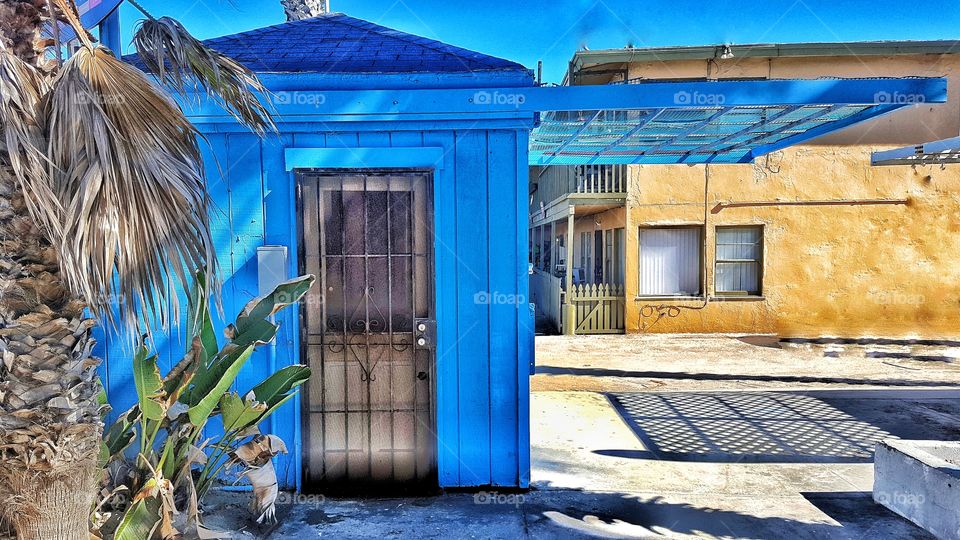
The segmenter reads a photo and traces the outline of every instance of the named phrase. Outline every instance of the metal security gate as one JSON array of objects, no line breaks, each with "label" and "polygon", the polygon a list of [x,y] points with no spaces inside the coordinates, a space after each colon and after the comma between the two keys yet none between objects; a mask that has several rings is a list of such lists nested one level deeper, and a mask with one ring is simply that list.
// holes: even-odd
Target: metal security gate
[{"label": "metal security gate", "polygon": [[304,306],[303,335],[306,357],[313,374],[306,388],[304,403],[304,475],[307,488],[325,487],[354,489],[376,483],[385,487],[436,486],[434,395],[434,285],[431,177],[426,173],[372,171],[360,173],[303,172],[299,175],[302,270],[317,275],[321,292]]}]

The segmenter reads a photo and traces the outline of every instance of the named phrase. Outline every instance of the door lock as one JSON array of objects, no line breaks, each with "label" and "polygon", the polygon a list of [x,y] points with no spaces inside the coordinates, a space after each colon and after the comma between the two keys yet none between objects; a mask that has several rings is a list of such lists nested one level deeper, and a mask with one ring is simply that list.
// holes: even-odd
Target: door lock
[{"label": "door lock", "polygon": [[414,332],[415,348],[425,350],[434,350],[436,341],[436,321],[431,319],[415,319],[414,324]]}]

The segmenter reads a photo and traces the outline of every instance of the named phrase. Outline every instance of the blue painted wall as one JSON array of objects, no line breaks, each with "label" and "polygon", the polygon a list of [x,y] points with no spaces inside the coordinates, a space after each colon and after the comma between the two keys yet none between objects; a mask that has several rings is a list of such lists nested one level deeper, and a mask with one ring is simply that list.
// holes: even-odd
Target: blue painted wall
[{"label": "blue painted wall", "polygon": [[[293,122],[279,122],[281,135],[258,139],[224,116],[212,117],[205,111],[197,120],[206,140],[203,149],[210,191],[215,205],[212,224],[223,282],[223,306],[229,322],[249,299],[257,296],[256,247],[264,245],[288,246],[290,277],[298,272],[294,173],[287,170],[284,154],[287,148],[385,148],[443,148],[442,164],[434,172],[435,259],[438,332],[436,398],[438,474],[440,487],[497,486],[527,486],[529,481],[529,366],[534,328],[527,303],[527,144],[533,114],[519,110],[515,115],[449,114],[365,121],[354,115],[332,116],[326,111],[322,122],[311,122],[308,109]],[[251,359],[238,378],[237,387],[242,393],[278,367],[301,361],[298,310],[289,308],[278,317],[281,327],[276,343]],[[102,374],[111,404],[120,412],[135,402],[129,352],[120,338],[101,334],[97,352],[105,359]],[[300,404],[296,399],[277,412],[263,427],[287,441],[292,453],[278,458],[276,465],[284,488],[300,487]],[[352,81],[359,87],[401,88],[444,87],[443,76],[383,77]],[[184,352],[183,328],[156,339],[164,369],[176,363]],[[305,79],[300,75],[295,86],[302,89],[343,88],[343,78],[323,75]],[[530,80],[496,73],[487,80],[472,80],[478,86],[504,85],[529,86]],[[463,76],[450,79],[449,87],[464,87]],[[282,79],[269,79],[272,89],[284,88]],[[490,303],[476,302],[478,294],[495,299]],[[370,166],[357,159],[356,167]],[[218,321],[218,333],[225,321]]]}]

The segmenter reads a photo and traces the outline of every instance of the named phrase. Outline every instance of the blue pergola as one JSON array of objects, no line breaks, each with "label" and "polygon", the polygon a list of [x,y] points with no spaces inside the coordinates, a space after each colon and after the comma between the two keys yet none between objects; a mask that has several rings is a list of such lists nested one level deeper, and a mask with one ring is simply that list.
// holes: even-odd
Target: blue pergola
[{"label": "blue pergola", "polygon": [[[938,78],[659,82],[598,86],[423,89],[360,89],[302,90],[311,86],[311,76],[302,76],[293,92],[280,92],[270,100],[281,122],[362,122],[387,128],[399,121],[434,122],[439,129],[450,117],[466,114],[479,120],[497,122],[506,128],[527,124],[532,115],[538,116],[529,138],[529,165],[748,163],[761,156],[918,103],[945,103],[947,96],[946,79]],[[227,115],[218,105],[200,96],[183,102],[194,122],[222,124]],[[264,73],[264,81],[270,86],[272,76]]]},{"label": "blue pergola", "polygon": [[[610,86],[609,105],[603,108],[549,111],[531,135],[529,158],[532,165],[726,163],[748,163],[763,155],[917,103],[941,103],[947,99],[944,79],[846,79],[646,83]],[[643,102],[621,103],[615,96],[629,92],[643,95]]]}]

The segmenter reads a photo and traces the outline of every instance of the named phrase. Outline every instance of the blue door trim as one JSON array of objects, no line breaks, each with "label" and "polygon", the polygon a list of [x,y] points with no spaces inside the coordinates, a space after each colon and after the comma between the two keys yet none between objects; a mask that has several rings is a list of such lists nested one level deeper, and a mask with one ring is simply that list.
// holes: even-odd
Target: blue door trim
[{"label": "blue door trim", "polygon": [[438,170],[443,168],[444,149],[440,147],[366,147],[362,148],[285,148],[285,166],[287,171],[310,168],[362,168],[366,169],[385,168],[428,168]]}]

